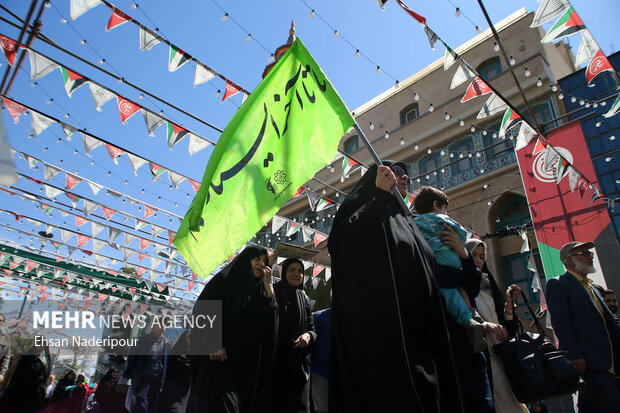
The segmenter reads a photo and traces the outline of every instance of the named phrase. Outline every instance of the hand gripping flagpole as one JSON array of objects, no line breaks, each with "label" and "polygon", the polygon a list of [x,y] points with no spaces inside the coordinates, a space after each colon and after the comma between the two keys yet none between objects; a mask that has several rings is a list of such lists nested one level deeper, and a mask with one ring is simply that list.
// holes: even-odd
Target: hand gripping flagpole
[{"label": "hand gripping flagpole", "polygon": [[[370,153],[375,162],[379,166],[383,166],[383,163],[372,146],[362,130],[356,122],[354,127],[359,136]],[[412,214],[403,197],[394,183],[391,188],[393,193],[406,215],[411,216]]]}]

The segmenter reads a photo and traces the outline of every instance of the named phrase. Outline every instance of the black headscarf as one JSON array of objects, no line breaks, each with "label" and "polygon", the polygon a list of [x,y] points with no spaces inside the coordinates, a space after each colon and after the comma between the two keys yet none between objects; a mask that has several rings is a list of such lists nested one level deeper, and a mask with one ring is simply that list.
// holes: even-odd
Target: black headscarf
[{"label": "black headscarf", "polygon": [[[332,261],[332,283],[333,288],[329,403],[332,410],[340,412],[375,411],[398,411],[405,405],[410,411],[439,412],[461,412],[462,408],[439,292],[435,279],[436,265],[432,251],[419,232],[411,217],[406,215],[394,195],[377,187],[375,183],[378,169],[376,165],[368,170],[339,208],[329,237],[328,246]],[[392,167],[396,162],[384,161],[385,166]]]}]

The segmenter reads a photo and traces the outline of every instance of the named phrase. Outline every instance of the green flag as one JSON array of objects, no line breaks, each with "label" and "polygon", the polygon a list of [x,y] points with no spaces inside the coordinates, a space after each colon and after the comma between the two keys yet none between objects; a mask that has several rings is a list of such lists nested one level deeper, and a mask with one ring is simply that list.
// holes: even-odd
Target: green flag
[{"label": "green flag", "polygon": [[251,238],[316,171],[333,160],[340,139],[354,123],[352,116],[322,71],[298,38],[236,113],[220,137],[206,168],[201,185],[174,239],[174,243],[192,269],[204,278]]}]

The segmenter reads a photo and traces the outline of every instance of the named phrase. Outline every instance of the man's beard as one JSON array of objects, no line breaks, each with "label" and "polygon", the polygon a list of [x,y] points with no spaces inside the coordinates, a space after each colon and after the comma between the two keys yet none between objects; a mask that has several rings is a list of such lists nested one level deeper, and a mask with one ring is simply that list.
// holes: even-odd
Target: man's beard
[{"label": "man's beard", "polygon": [[575,267],[575,269],[579,272],[587,274],[595,273],[596,272],[596,268],[592,265],[584,264],[578,261],[574,261]]}]

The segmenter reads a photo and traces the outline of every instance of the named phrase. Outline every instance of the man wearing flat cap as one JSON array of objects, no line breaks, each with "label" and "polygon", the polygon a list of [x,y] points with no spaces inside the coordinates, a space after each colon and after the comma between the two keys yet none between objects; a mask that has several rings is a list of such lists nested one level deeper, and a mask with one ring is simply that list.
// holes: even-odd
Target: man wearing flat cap
[{"label": "man wearing flat cap", "polygon": [[567,351],[571,360],[584,379],[586,386],[579,391],[579,412],[620,412],[620,391],[614,384],[614,359],[620,358],[620,322],[608,309],[599,293],[591,287],[592,281],[586,276],[597,271],[593,266],[593,253],[589,250],[594,247],[594,243],[573,241],[564,245],[560,251],[560,259],[568,272],[548,281],[546,290],[548,306],[554,331],[559,341],[560,349]]}]

